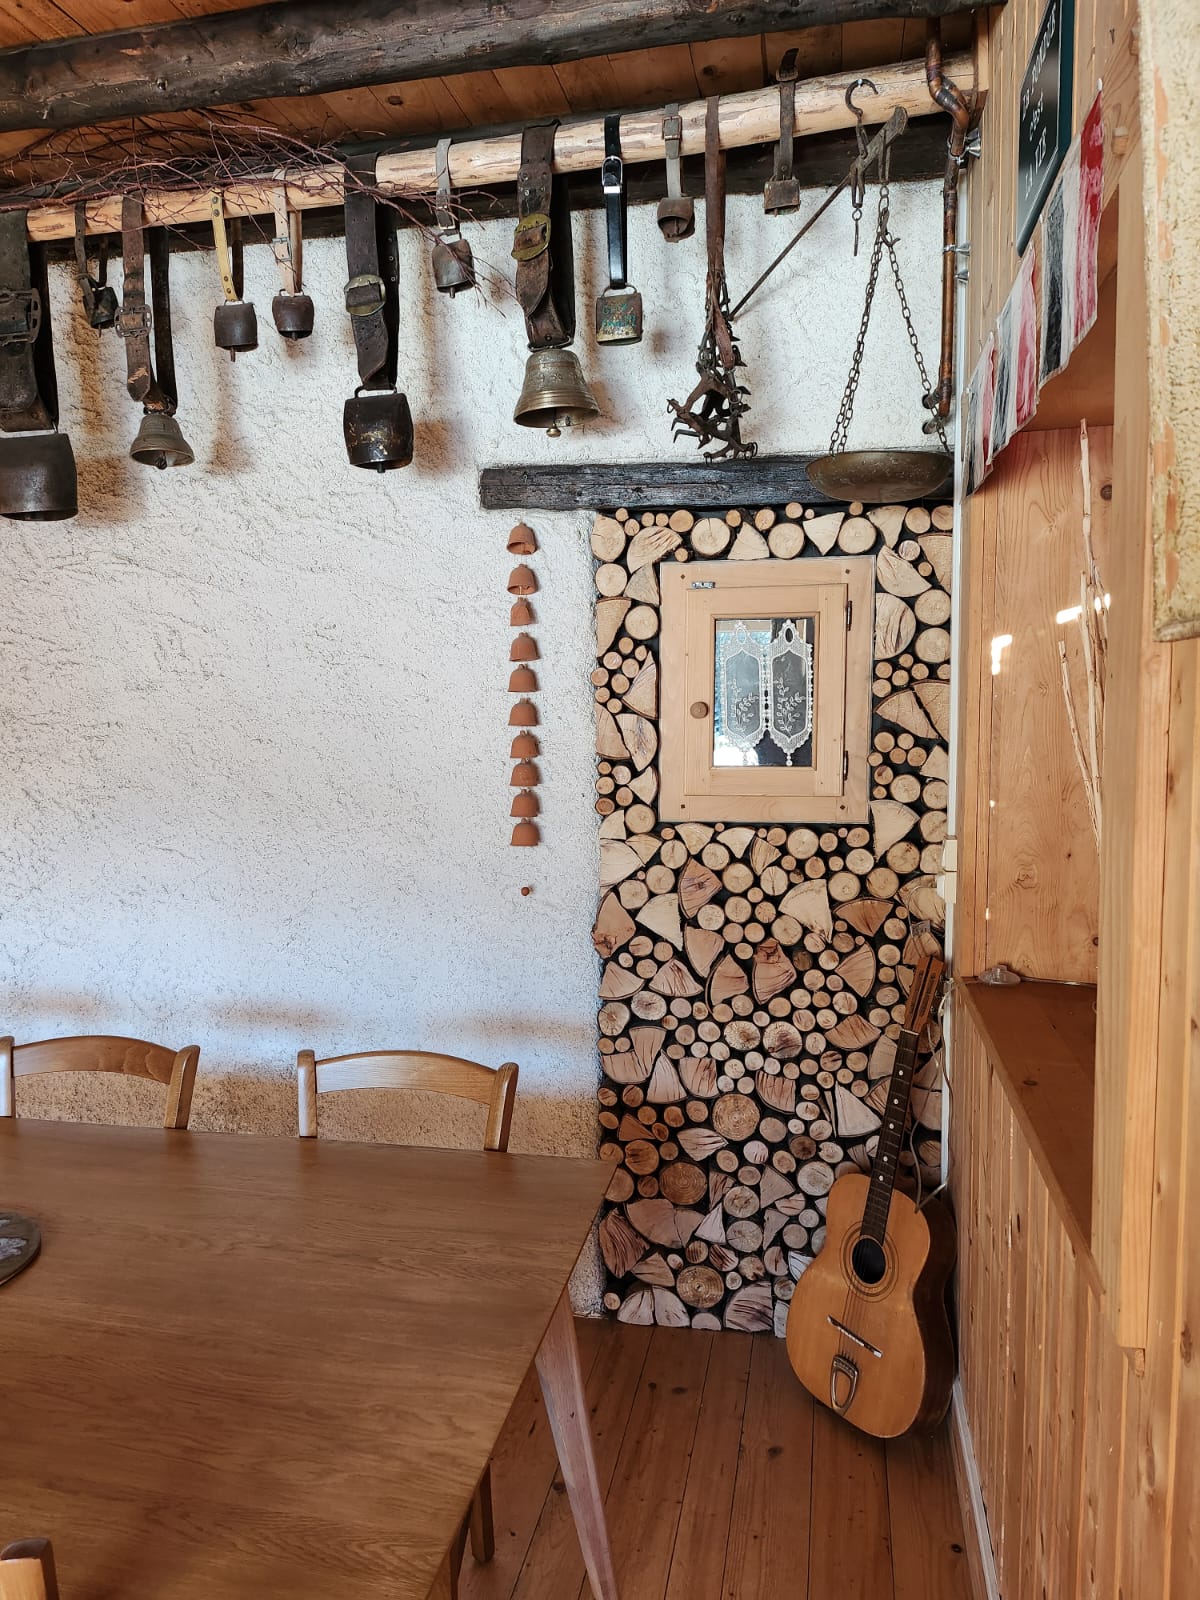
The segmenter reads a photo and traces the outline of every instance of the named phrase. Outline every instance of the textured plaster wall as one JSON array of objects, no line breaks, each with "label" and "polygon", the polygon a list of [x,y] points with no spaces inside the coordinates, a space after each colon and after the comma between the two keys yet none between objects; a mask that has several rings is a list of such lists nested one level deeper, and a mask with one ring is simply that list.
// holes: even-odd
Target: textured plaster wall
[{"label": "textured plaster wall", "polygon": [[[444,302],[433,293],[422,241],[406,232],[401,370],[416,422],[415,465],[379,478],[345,463],[340,410],[355,381],[340,240],[311,243],[305,273],[319,311],[315,336],[287,347],[268,322],[273,270],[265,245],[247,250],[247,292],[260,306],[261,349],[232,365],[210,342],[217,278],[211,253],[175,257],[172,274],[182,423],[198,457],[193,468],[156,474],[127,458],[138,415],[124,392],[121,345],[84,328],[66,269],[55,270],[52,293],[64,416],[79,462],[81,516],[64,524],[5,524],[0,544],[0,1029],[20,1039],[94,1030],[202,1046],[193,1126],[293,1133],[295,1053],[403,1044],[522,1064],[513,1148],[583,1154],[596,1150],[595,957],[589,937],[595,902],[590,515],[537,513],[544,841],[536,852],[509,849],[507,515],[478,511],[478,468],[513,461],[665,458],[672,450],[665,400],[689,390],[705,280],[701,239],[666,248],[646,207],[631,215],[632,275],[646,298],[647,334],[641,347],[597,351],[585,331],[579,347],[605,417],[556,443],[510,424],[525,356],[521,315],[502,292]],[[867,252],[850,261],[848,210],[839,206],[759,297],[739,328],[754,403],[746,433],[766,452],[820,449],[828,437],[860,311]],[[919,442],[916,381],[889,285],[883,285],[861,389],[859,443]],[[897,187],[892,217],[925,350],[935,352],[940,225],[937,186]],[[122,1120],[155,1114],[158,1097],[117,1081],[30,1080],[17,1101],[24,1111]],[[392,1138],[465,1138],[472,1112],[362,1102],[336,1114],[338,1131]],[[736,295],[791,233],[792,221],[765,218],[754,196],[730,200],[729,276]],[[575,218],[582,328],[603,274],[600,216]],[[472,230],[477,254],[505,274],[510,224]]]}]

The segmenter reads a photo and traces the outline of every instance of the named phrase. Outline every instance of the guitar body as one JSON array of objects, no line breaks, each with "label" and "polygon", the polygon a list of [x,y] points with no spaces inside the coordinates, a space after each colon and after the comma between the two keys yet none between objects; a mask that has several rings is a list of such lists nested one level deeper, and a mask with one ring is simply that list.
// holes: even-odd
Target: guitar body
[{"label": "guitar body", "polygon": [[[893,1192],[882,1249],[871,1240],[865,1257],[859,1249],[870,1179],[856,1172],[837,1179],[828,1196],[825,1245],[798,1281],[789,1310],[786,1340],[792,1370],[812,1395],[865,1432],[883,1439],[937,1424],[948,1409],[955,1362],[945,1302],[946,1285],[954,1257],[953,1227],[945,1210],[934,1200],[920,1211],[906,1194]],[[855,1261],[870,1268],[879,1281],[867,1283],[855,1271]]]}]

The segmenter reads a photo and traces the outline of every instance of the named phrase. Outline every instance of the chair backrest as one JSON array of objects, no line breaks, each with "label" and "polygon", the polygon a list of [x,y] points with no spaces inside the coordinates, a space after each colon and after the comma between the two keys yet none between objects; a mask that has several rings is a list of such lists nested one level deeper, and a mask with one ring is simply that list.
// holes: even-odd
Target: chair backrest
[{"label": "chair backrest", "polygon": [[168,1086],[163,1127],[170,1129],[187,1128],[200,1047],[192,1045],[178,1051],[141,1040],[116,1036],[77,1036],[16,1045],[11,1037],[0,1038],[0,1117],[14,1116],[14,1080],[19,1077],[55,1072],[110,1072],[157,1082]]},{"label": "chair backrest", "polygon": [[58,1590],[52,1548],[47,1539],[30,1539],[11,1544],[0,1551],[0,1600],[58,1600]]},{"label": "chair backrest", "polygon": [[301,1137],[317,1136],[317,1096],[322,1093],[364,1089],[401,1089],[431,1091],[474,1101],[489,1108],[484,1144],[486,1150],[507,1151],[518,1073],[517,1063],[505,1063],[497,1069],[461,1058],[429,1052],[374,1051],[317,1060],[310,1049],[298,1053],[299,1131]]}]

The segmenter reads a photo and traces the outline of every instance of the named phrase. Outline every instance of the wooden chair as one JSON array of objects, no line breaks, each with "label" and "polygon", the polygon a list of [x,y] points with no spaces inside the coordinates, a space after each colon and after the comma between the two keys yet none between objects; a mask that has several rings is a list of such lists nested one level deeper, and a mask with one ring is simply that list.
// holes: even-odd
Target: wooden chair
[{"label": "wooden chair", "polygon": [[59,1600],[52,1546],[48,1540],[39,1538],[12,1543],[0,1551],[0,1600]]},{"label": "wooden chair", "polygon": [[[508,1062],[495,1069],[462,1058],[426,1052],[375,1051],[318,1060],[310,1049],[298,1052],[299,1134],[301,1138],[318,1136],[318,1096],[323,1093],[369,1089],[400,1089],[429,1091],[471,1100],[489,1107],[483,1149],[502,1152],[507,1150],[519,1069],[517,1063]],[[484,1472],[471,1505],[469,1523],[472,1552],[477,1562],[488,1562],[495,1553],[490,1465]],[[448,1595],[457,1592],[457,1572],[464,1540],[460,1538],[444,1569]]]},{"label": "wooden chair", "polygon": [[164,1046],[119,1036],[76,1036],[15,1045],[12,1037],[0,1038],[0,1117],[14,1117],[14,1083],[16,1078],[53,1072],[109,1072],[154,1081],[168,1086],[163,1127],[170,1129],[187,1129],[200,1047],[193,1045],[176,1051]]}]

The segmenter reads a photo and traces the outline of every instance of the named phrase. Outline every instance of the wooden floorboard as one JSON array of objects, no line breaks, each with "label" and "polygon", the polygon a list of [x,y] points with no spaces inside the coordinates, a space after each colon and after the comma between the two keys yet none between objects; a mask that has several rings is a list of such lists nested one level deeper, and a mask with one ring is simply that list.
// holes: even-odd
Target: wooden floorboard
[{"label": "wooden floorboard", "polygon": [[[641,1328],[605,1322],[580,1324],[580,1341],[599,1471],[622,1600],[848,1600],[971,1600],[965,1545],[946,1432],[882,1445],[856,1432],[811,1399],[792,1376],[783,1342],[767,1336]],[[465,1557],[460,1592],[463,1600],[587,1600],[590,1594],[536,1381],[522,1389],[493,1457],[497,1556],[484,1568]]]}]

